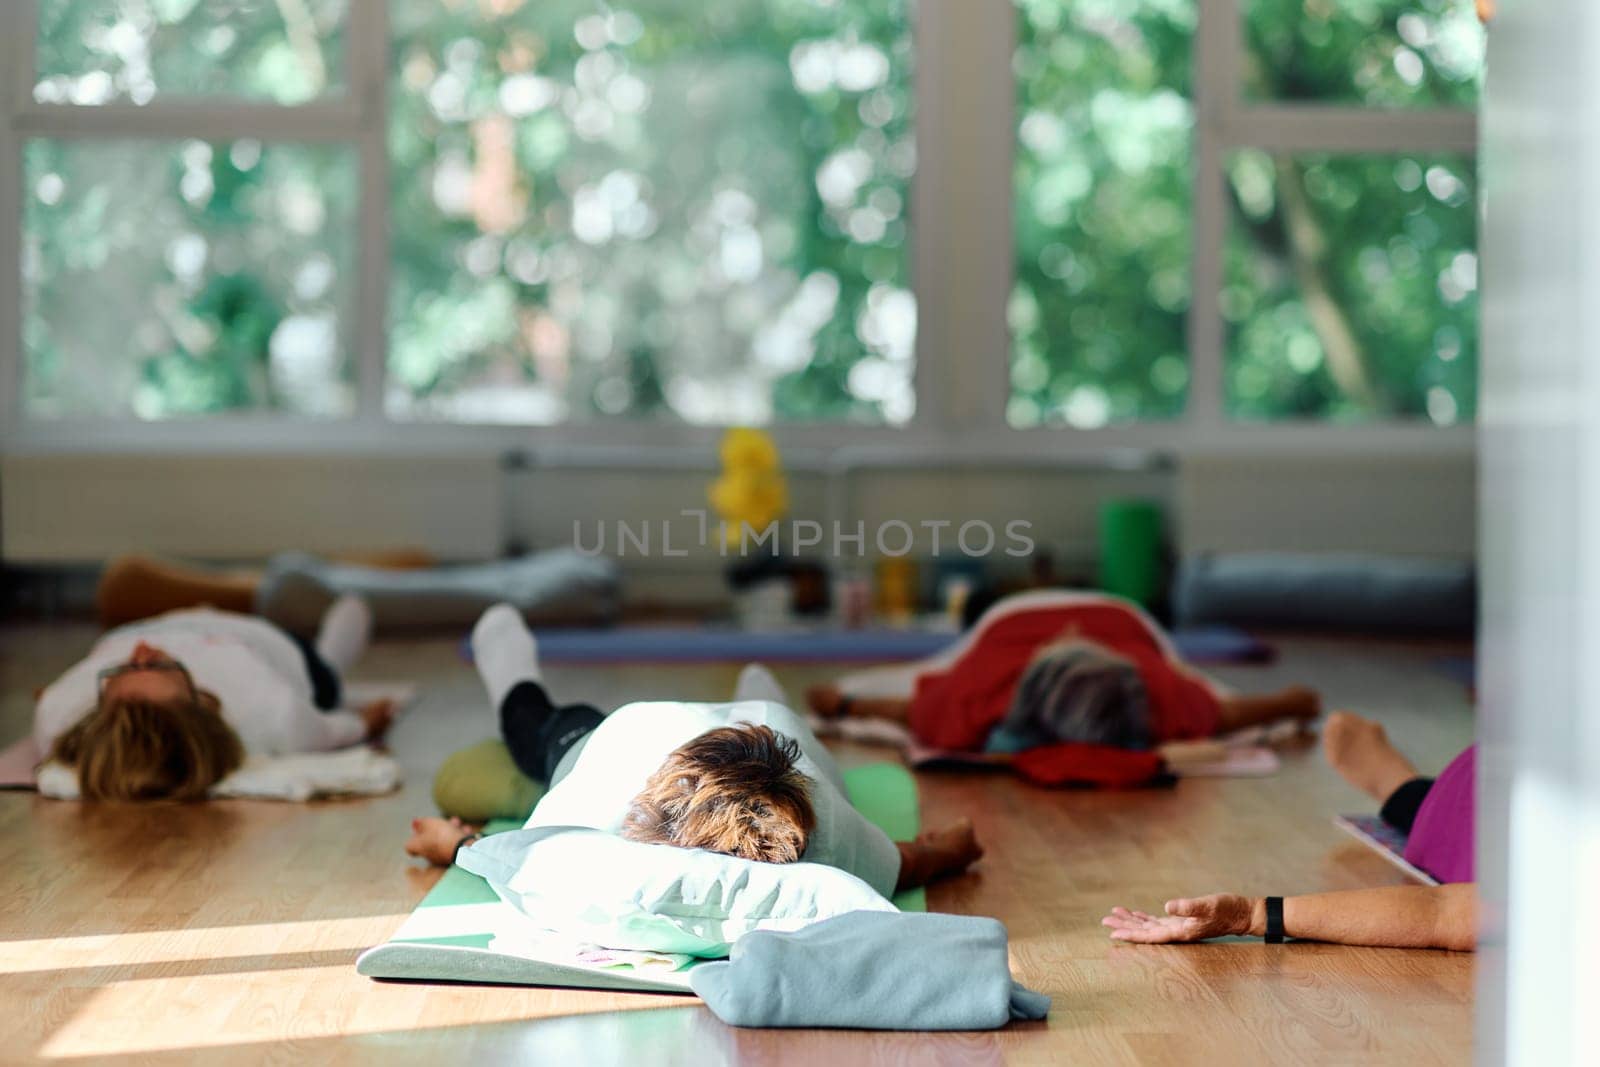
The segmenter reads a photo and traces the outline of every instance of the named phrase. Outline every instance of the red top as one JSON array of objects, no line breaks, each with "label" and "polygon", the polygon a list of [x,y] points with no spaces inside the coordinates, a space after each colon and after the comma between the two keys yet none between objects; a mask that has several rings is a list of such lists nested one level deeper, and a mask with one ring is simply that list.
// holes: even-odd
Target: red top
[{"label": "red top", "polygon": [[1155,743],[1210,737],[1216,733],[1220,711],[1217,695],[1203,679],[1176,660],[1141,611],[1108,597],[1065,605],[1018,610],[987,621],[981,620],[972,646],[947,668],[918,675],[909,709],[909,723],[918,740],[929,747],[972,751],[982,749],[992,728],[1005,717],[1020,680],[1039,648],[1071,635],[1094,642],[1135,665],[1147,690]]}]

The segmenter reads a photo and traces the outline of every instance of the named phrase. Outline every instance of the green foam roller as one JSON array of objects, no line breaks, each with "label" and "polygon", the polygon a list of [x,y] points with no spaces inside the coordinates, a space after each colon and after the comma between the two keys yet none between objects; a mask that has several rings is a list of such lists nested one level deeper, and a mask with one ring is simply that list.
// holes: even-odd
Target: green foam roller
[{"label": "green foam roller", "polygon": [[470,823],[480,823],[495,819],[525,820],[545,790],[544,785],[525,776],[515,765],[505,744],[500,739],[491,739],[468,747],[448,757],[436,773],[433,785],[435,803],[445,816],[455,815]]},{"label": "green foam roller", "polygon": [[1156,501],[1121,499],[1109,501],[1102,505],[1099,515],[1099,584],[1104,591],[1122,596],[1148,607],[1159,597],[1162,588],[1164,552],[1164,518],[1162,508]]}]

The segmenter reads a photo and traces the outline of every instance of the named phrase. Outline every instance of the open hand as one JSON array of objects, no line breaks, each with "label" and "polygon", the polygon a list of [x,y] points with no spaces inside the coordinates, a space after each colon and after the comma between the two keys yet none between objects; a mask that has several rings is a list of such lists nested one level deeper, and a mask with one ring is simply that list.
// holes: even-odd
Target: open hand
[{"label": "open hand", "polygon": [[476,828],[458,818],[421,817],[413,819],[411,825],[412,835],[405,845],[405,850],[408,854],[422,858],[437,866],[448,866],[454,862],[456,847],[463,837],[475,832]]},{"label": "open hand", "polygon": [[1169,900],[1165,905],[1166,916],[1157,916],[1116,906],[1101,922],[1111,930],[1110,937],[1115,940],[1146,944],[1193,942],[1224,936],[1250,934],[1253,923],[1254,901],[1250,898],[1228,894],[1219,894],[1199,898]]}]

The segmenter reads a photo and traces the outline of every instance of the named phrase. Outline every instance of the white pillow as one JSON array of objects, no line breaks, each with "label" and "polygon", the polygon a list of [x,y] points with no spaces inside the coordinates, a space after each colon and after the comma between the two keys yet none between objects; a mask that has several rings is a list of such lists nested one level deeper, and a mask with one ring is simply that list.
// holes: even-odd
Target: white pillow
[{"label": "white pillow", "polygon": [[610,948],[680,953],[713,958],[726,956],[732,944],[745,934],[757,930],[788,932],[851,911],[896,911],[894,905],[859,878],[839,869],[815,863],[771,864],[674,846],[634,842],[604,831],[577,827],[546,827],[492,834],[459,853],[458,864],[485,878],[501,898],[544,928]]}]

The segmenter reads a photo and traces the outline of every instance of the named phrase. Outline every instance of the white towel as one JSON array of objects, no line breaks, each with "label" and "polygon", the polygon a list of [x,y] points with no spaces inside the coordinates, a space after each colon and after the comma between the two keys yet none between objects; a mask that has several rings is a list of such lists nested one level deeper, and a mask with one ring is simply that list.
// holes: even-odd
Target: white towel
[{"label": "white towel", "polygon": [[[333,752],[303,754],[281,757],[250,757],[242,767],[213,787],[211,797],[224,797],[305,801],[314,797],[344,795],[378,795],[394,791],[401,781],[400,766],[392,757],[366,746],[358,746]],[[80,791],[76,773],[70,768],[52,760],[37,771],[37,788],[42,795],[65,800],[79,799]]]}]

